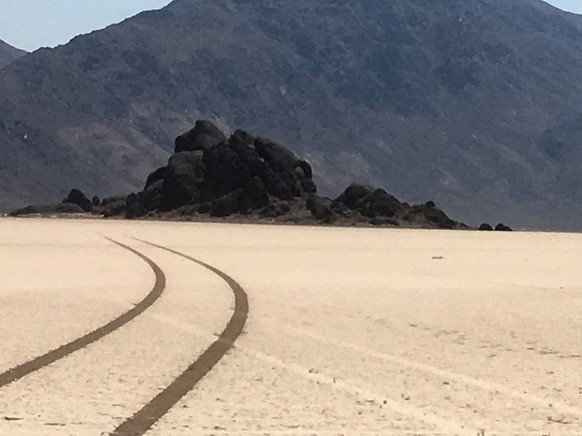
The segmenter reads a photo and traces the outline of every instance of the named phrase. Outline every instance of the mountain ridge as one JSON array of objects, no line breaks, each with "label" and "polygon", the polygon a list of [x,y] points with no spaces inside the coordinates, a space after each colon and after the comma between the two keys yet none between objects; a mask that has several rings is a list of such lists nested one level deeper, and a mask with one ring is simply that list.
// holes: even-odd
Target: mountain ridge
[{"label": "mountain ridge", "polygon": [[0,41],[0,69],[8,65],[16,60],[21,57],[27,54],[27,52],[16,48],[1,40]]},{"label": "mountain ridge", "polygon": [[2,199],[11,206],[59,198],[72,182],[88,191],[110,193],[140,189],[143,177],[168,155],[173,132],[185,130],[198,118],[210,118],[227,130],[234,125],[280,139],[313,165],[324,193],[336,194],[350,181],[382,186],[399,197],[417,200],[431,198],[464,221],[503,220],[525,228],[579,229],[581,178],[576,171],[582,157],[576,145],[580,132],[576,123],[582,104],[582,87],[576,76],[582,67],[582,19],[535,0],[452,0],[443,6],[427,0],[383,2],[326,0],[316,3],[305,0],[292,2],[177,0],[162,10],[144,13],[104,30],[73,39],[68,45],[52,50],[41,50],[0,71],[0,142]]}]

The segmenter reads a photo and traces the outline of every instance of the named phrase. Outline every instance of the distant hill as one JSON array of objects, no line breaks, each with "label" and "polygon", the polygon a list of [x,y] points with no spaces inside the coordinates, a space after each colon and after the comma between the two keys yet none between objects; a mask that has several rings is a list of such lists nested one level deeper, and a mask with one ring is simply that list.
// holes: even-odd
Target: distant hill
[{"label": "distant hill", "polygon": [[143,13],[116,26],[78,38],[59,48],[40,50],[0,71],[0,207],[61,199],[73,182],[79,188],[104,195],[141,189],[144,175],[166,162],[174,135],[191,127],[197,118],[210,118],[226,129],[234,125],[281,140],[313,165],[324,194],[335,195],[352,180],[382,186],[398,197],[417,201],[432,200],[458,218],[473,225],[483,220],[531,228],[582,229],[582,146],[582,80],[582,17],[560,11],[538,0],[332,0],[275,2],[260,0],[177,0],[161,11]]},{"label": "distant hill", "polygon": [[11,63],[15,60],[26,54],[26,52],[13,47],[1,40],[0,41],[0,69],[7,65]]}]

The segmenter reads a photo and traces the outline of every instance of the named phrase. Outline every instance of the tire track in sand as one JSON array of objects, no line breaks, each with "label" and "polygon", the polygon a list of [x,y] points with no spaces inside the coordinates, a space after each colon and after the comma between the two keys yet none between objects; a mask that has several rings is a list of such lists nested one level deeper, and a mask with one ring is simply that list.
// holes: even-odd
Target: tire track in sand
[{"label": "tire track in sand", "polygon": [[136,255],[148,264],[155,274],[155,283],[153,288],[148,295],[131,309],[104,325],[78,338],[51,351],[10,369],[0,374],[0,388],[4,387],[73,353],[101,339],[107,335],[115,331],[136,318],[155,303],[161,297],[166,285],[166,279],[163,272],[156,263],[140,252],[126,245],[112,239],[105,237],[111,242]]},{"label": "tire track in sand", "polygon": [[144,434],[162,417],[184,397],[187,393],[191,391],[198,382],[203,379],[234,345],[236,340],[242,332],[248,316],[249,307],[247,294],[244,290],[233,278],[216,268],[206,263],[182,253],[169,248],[146,241],[134,238],[141,242],[187,259],[211,271],[227,283],[234,293],[235,299],[235,306],[233,314],[226,327],[215,342],[167,387],[131,417],[118,426],[110,435],[115,436],[140,436]]}]

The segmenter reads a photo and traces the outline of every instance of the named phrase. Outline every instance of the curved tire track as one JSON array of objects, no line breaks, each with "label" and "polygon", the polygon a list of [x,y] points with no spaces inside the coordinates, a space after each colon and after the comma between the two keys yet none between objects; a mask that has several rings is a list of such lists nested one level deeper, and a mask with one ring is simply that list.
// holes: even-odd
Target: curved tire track
[{"label": "curved tire track", "polygon": [[220,334],[219,338],[180,375],[167,387],[162,391],[133,416],[122,423],[109,435],[114,436],[140,436],[144,434],[201,380],[203,379],[234,345],[236,340],[242,332],[248,316],[249,307],[247,294],[241,286],[231,277],[213,266],[175,250],[143,240],[135,239],[151,246],[158,248],[189,260],[211,271],[225,281],[233,291],[235,298],[235,306],[233,314],[224,331]]},{"label": "curved tire track", "polygon": [[128,246],[112,239],[106,238],[113,243],[131,252],[146,262],[151,268],[155,275],[155,283],[153,288],[147,296],[131,309],[104,325],[88,333],[81,337],[59,347],[45,354],[12,368],[7,371],[0,374],[0,388],[8,385],[77,351],[101,339],[107,335],[115,331],[136,318],[155,303],[161,297],[166,285],[166,279],[164,274],[157,264],[143,254]]}]

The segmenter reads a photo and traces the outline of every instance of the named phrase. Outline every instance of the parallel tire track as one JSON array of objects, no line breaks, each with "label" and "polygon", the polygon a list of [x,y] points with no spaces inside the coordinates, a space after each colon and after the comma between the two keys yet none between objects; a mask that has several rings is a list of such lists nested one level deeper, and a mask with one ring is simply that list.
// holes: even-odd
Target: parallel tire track
[{"label": "parallel tire track", "polygon": [[235,305],[234,312],[228,324],[217,340],[166,388],[162,391],[133,416],[125,421],[112,432],[110,436],[140,436],[144,434],[201,380],[203,379],[233,346],[235,341],[242,332],[248,316],[249,307],[247,294],[239,284],[227,274],[204,262],[169,248],[142,240],[137,240],[149,245],[166,251],[189,260],[209,270],[224,280],[233,291],[235,298]]},{"label": "parallel tire track", "polygon": [[100,327],[73,341],[63,345],[47,353],[15,367],[5,372],[0,374],[0,388],[10,384],[79,350],[101,339],[107,335],[115,331],[136,318],[155,303],[161,297],[166,285],[166,279],[162,270],[150,259],[143,254],[132,248],[110,238],[105,238],[113,243],[131,252],[146,262],[151,268],[155,275],[155,283],[153,288],[146,297],[131,309],[121,315],[108,323]]}]

